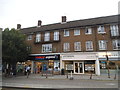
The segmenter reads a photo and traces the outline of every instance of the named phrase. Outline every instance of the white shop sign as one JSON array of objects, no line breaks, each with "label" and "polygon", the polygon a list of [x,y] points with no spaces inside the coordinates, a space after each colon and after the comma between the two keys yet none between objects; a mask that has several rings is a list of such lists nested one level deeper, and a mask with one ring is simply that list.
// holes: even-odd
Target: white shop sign
[{"label": "white shop sign", "polygon": [[61,54],[61,59],[64,60],[96,60],[97,56],[96,58],[96,54],[83,54],[79,55],[81,54],[76,55],[72,54],[63,54],[62,56]]}]

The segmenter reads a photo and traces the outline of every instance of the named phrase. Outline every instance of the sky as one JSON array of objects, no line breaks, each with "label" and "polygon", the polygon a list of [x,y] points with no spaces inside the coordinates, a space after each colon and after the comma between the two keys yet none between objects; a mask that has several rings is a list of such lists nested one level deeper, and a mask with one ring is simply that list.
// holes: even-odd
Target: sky
[{"label": "sky", "polygon": [[67,21],[79,20],[84,19],[99,17],[104,16],[114,15],[118,14],[118,3],[120,0],[0,0],[0,28],[4,28],[2,29],[9,28],[16,28],[17,26],[17,24],[21,24],[21,28],[25,28],[30,27],[37,26],[38,19],[42,21],[42,25],[53,24],[53,23],[57,23],[61,22],[61,16],[65,16],[67,17]]}]

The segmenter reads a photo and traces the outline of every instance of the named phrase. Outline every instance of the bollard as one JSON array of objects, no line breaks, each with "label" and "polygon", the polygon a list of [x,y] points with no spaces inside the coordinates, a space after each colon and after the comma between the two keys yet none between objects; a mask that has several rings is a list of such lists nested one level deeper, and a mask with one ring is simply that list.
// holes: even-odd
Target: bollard
[{"label": "bollard", "polygon": [[92,73],[91,71],[90,79],[92,79]]},{"label": "bollard", "polygon": [[47,70],[46,73],[46,78],[48,78],[47,74]]},{"label": "bollard", "polygon": [[114,79],[115,81],[116,78],[116,73]]},{"label": "bollard", "polygon": [[66,78],[68,79],[68,74],[67,72]]},{"label": "bollard", "polygon": [[71,72],[70,80],[73,80],[72,71]]}]

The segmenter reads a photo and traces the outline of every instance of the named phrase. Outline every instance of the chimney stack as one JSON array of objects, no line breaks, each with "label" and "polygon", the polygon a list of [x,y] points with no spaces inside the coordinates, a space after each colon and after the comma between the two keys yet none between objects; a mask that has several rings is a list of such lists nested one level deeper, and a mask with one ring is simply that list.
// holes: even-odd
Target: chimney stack
[{"label": "chimney stack", "polygon": [[17,29],[21,29],[21,24],[17,24]]},{"label": "chimney stack", "polygon": [[66,16],[62,16],[62,23],[65,23],[67,19]]},{"label": "chimney stack", "polygon": [[39,28],[42,24],[42,21],[40,20],[38,20],[38,26]]}]

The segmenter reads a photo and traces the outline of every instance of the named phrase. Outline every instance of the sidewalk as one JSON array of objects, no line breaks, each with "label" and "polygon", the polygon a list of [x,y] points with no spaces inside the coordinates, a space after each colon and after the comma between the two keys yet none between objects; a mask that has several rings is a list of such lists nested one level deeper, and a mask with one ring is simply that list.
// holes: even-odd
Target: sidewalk
[{"label": "sidewalk", "polygon": [[107,75],[103,75],[99,76],[93,75],[91,79],[90,78],[90,73],[89,75],[87,74],[77,75],[73,75],[73,80],[70,80],[70,76],[69,74],[67,79],[67,75],[48,75],[46,79],[46,75],[42,76],[41,74],[30,74],[29,78],[26,77],[28,76],[23,75],[21,76],[17,75],[16,77],[12,76],[13,77],[4,77],[2,84],[2,86],[7,87],[13,87],[30,88],[118,88],[118,77],[114,81],[114,75],[111,75],[111,78],[108,78]]},{"label": "sidewalk", "polygon": [[[98,76],[96,75],[92,75],[92,76],[89,74],[80,74],[78,75],[72,75],[74,81],[75,80],[79,79],[82,80],[91,80],[89,79],[94,80],[118,80],[118,75],[114,76],[116,75],[110,75],[110,77],[109,79],[107,74]],[[44,74],[43,76],[40,74],[30,74],[29,78],[33,78],[34,80],[34,78],[38,79],[36,78],[41,79],[70,79],[71,75],[66,76],[68,75],[48,75]],[[23,75],[25,76],[17,76],[17,78],[24,78],[27,76]]]}]

